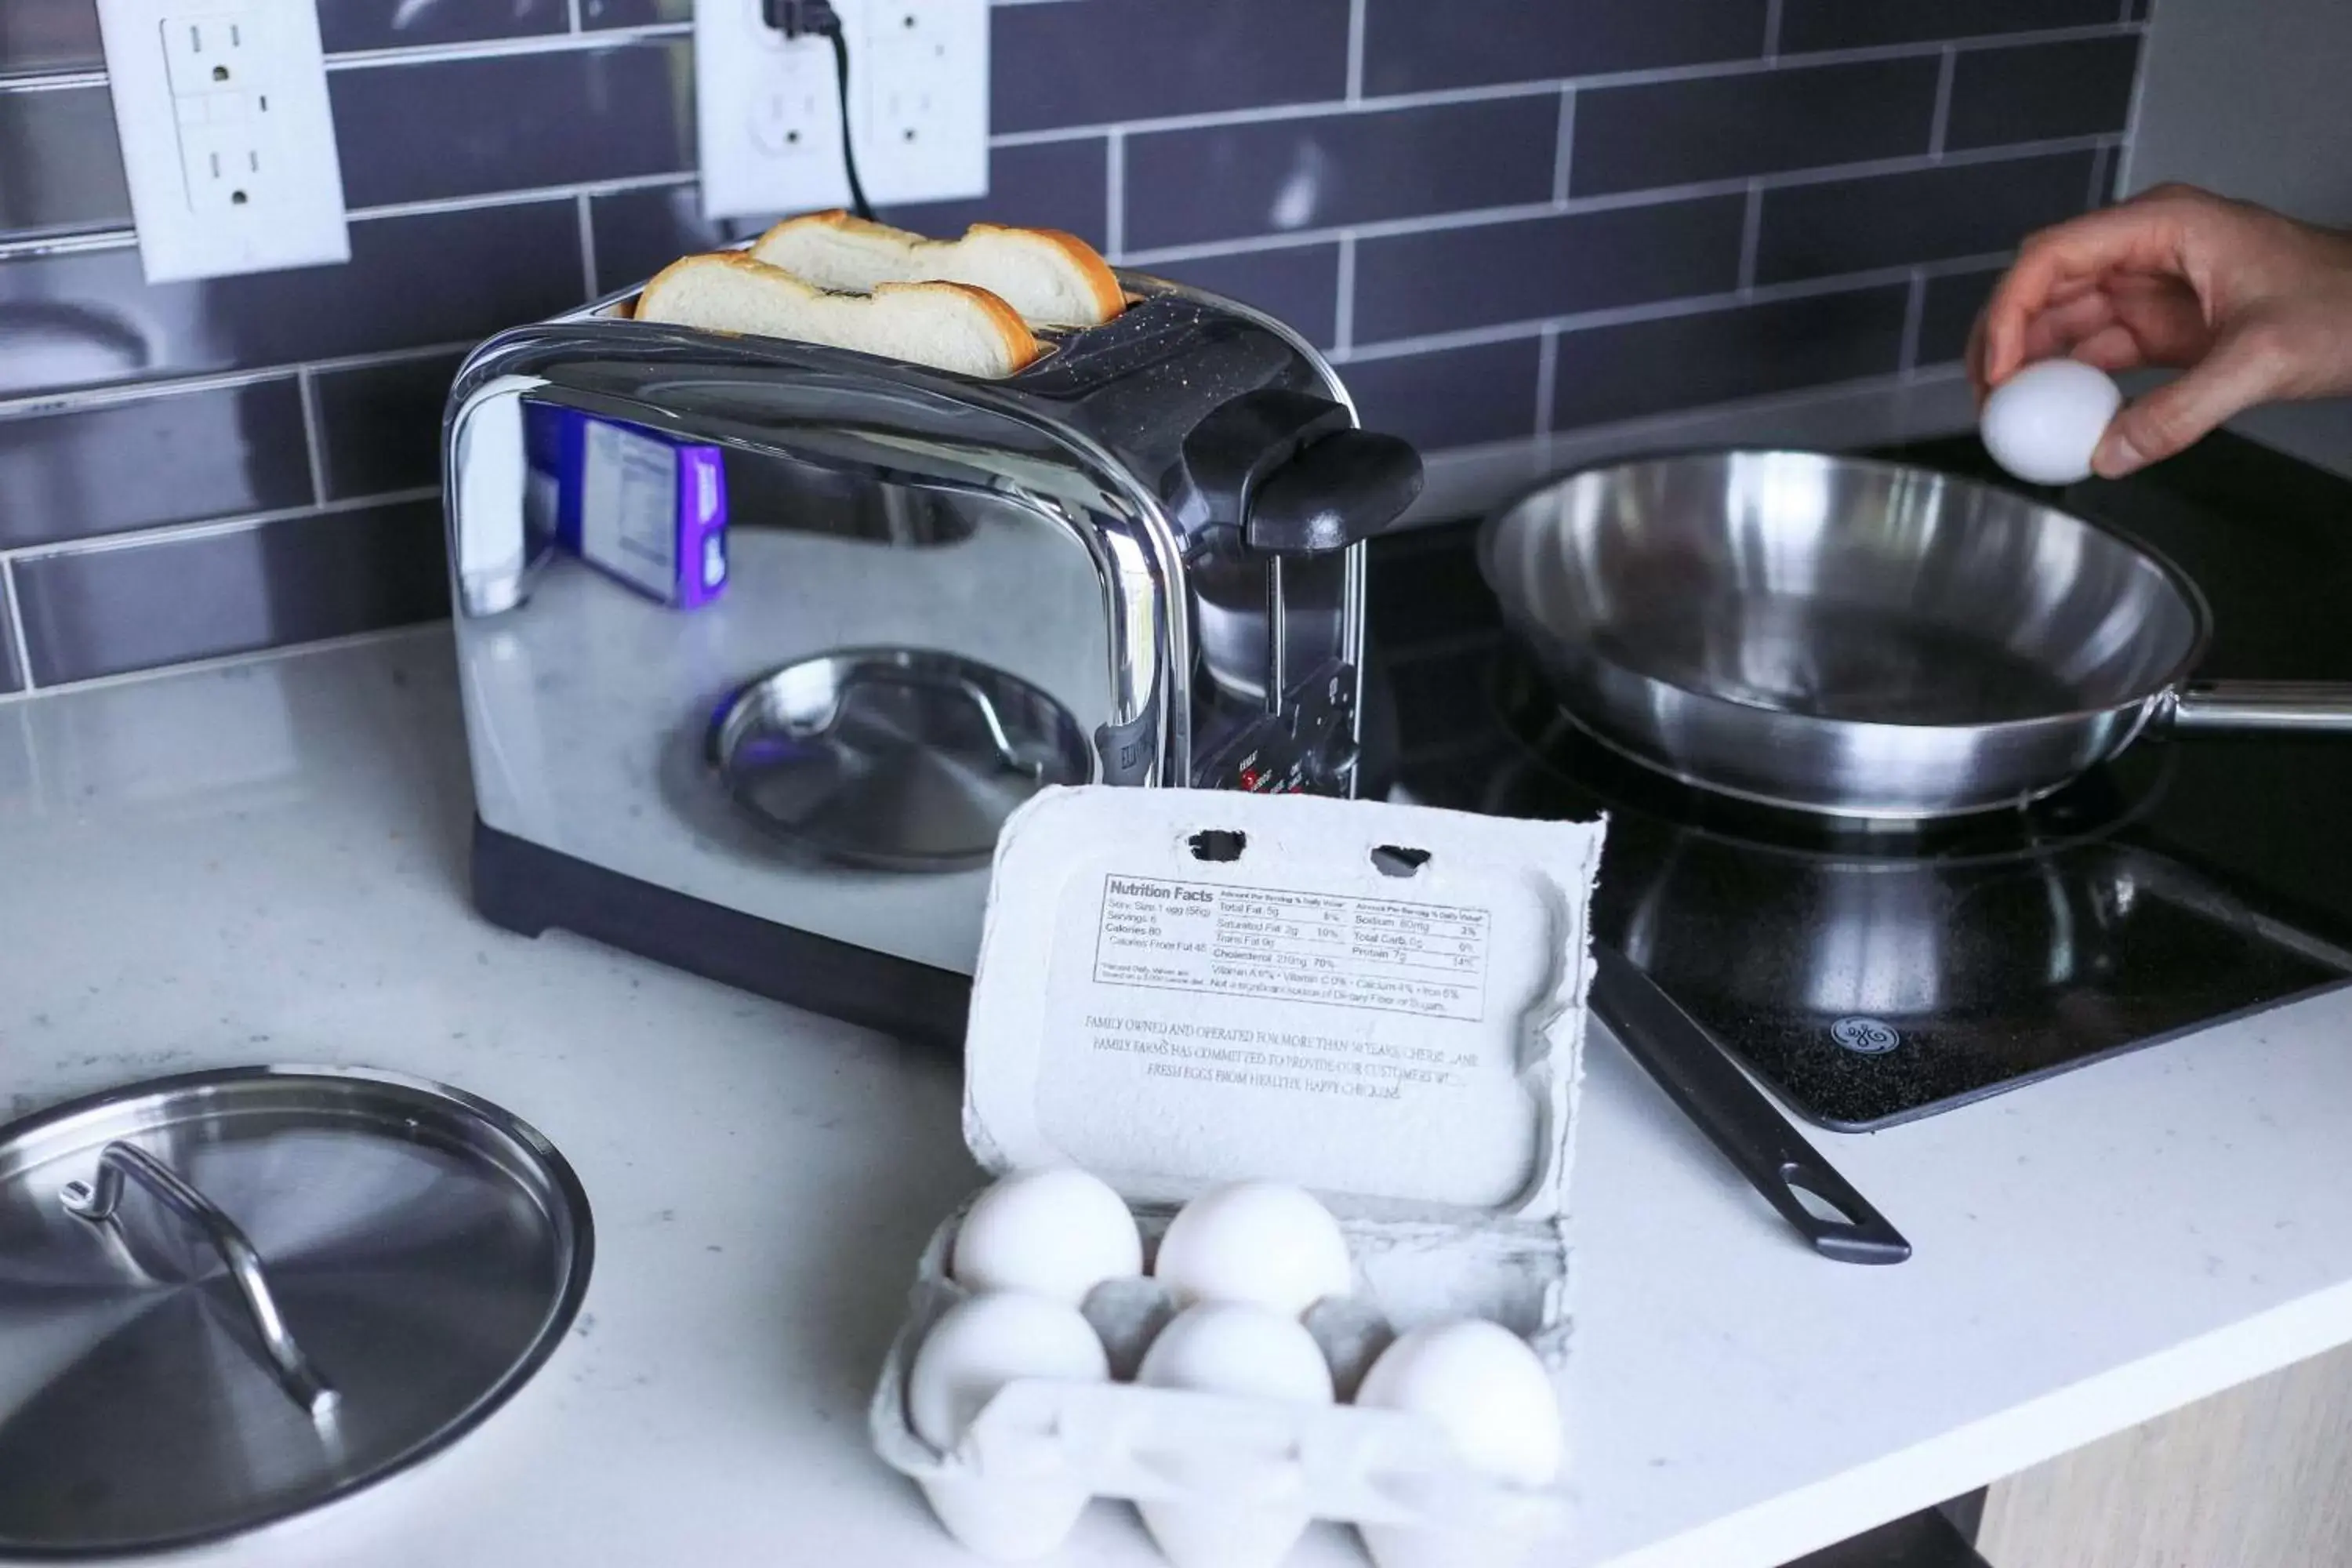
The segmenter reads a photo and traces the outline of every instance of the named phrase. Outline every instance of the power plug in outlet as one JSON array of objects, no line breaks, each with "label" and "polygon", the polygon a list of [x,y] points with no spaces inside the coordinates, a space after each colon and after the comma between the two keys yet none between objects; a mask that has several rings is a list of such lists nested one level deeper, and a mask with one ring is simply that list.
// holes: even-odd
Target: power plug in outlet
[{"label": "power plug in outlet", "polygon": [[[763,216],[844,205],[851,199],[841,152],[841,113],[832,43],[814,36],[787,42],[763,23],[760,0],[704,0],[695,15],[698,122],[703,209],[708,218]],[[852,50],[850,121],[861,178],[870,200],[878,205],[985,195],[987,189],[988,81],[987,0],[833,0]]]},{"label": "power plug in outlet", "polygon": [[315,7],[310,0],[98,0],[109,79],[146,279],[161,282],[348,260],[348,231]]}]

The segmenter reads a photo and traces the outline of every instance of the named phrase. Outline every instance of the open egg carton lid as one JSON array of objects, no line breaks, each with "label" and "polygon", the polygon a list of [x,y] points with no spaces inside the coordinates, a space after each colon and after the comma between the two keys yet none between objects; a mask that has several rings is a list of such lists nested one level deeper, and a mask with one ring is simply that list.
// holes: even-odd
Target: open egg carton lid
[{"label": "open egg carton lid", "polygon": [[[1387,1332],[1475,1314],[1524,1336],[1557,1374],[1567,1355],[1570,1173],[1590,966],[1587,914],[1604,825],[1528,821],[1313,796],[1091,786],[1044,790],[1008,822],[999,841],[968,1027],[963,1131],[975,1156],[992,1173],[1072,1163],[1101,1176],[1130,1204],[1149,1250],[1187,1198],[1233,1181],[1270,1178],[1307,1188],[1337,1215],[1354,1258],[1360,1302]],[[1215,1489],[1209,1479],[1253,1455],[1289,1454],[1269,1472],[1320,1518],[1432,1525],[1556,1508],[1557,1490],[1513,1489],[1467,1472],[1420,1418],[1350,1406],[1282,1406],[1119,1384],[1008,1383],[951,1454],[923,1442],[906,1421],[905,1380],[924,1334],[966,1292],[948,1275],[960,1209],[931,1237],[871,1411],[875,1447],[892,1466],[922,1480],[1054,1474],[1103,1496],[1143,1499]],[[1344,1398],[1379,1343],[1350,1352],[1325,1342]],[[1115,1370],[1140,1352],[1098,1318]]]}]

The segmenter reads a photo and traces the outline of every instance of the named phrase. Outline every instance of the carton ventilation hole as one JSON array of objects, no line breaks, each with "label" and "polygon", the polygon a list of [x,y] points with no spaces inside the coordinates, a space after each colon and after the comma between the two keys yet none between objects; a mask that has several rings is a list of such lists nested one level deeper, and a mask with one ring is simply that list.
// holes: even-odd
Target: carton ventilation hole
[{"label": "carton ventilation hole", "polygon": [[1416,875],[1431,858],[1430,853],[1424,849],[1391,845],[1380,845],[1370,851],[1370,860],[1384,876],[1407,879]]},{"label": "carton ventilation hole", "polygon": [[1213,829],[1197,832],[1187,841],[1194,858],[1209,862],[1228,863],[1238,859],[1246,845],[1246,836],[1239,831]]}]

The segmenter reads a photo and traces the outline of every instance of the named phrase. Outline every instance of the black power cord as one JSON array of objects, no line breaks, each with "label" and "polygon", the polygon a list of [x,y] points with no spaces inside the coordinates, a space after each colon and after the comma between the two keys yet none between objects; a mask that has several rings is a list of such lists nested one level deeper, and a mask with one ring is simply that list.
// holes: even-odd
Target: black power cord
[{"label": "black power cord", "polygon": [[874,216],[859,177],[853,146],[849,100],[850,71],[849,50],[840,16],[829,0],[761,0],[761,15],[766,25],[779,31],[788,42],[808,35],[829,39],[835,58],[845,167],[856,216],[871,221]]}]

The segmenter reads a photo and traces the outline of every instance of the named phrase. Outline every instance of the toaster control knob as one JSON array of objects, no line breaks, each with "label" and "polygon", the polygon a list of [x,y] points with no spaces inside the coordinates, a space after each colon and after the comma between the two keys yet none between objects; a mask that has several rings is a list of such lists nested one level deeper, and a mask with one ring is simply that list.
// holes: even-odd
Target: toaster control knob
[{"label": "toaster control knob", "polygon": [[1183,439],[1181,517],[1193,529],[1234,529],[1252,550],[1276,554],[1313,554],[1342,549],[1379,532],[1403,512],[1420,492],[1423,477],[1418,455],[1403,441],[1355,429],[1345,407],[1326,398],[1281,388],[1262,388],[1227,400],[1201,419]]}]

